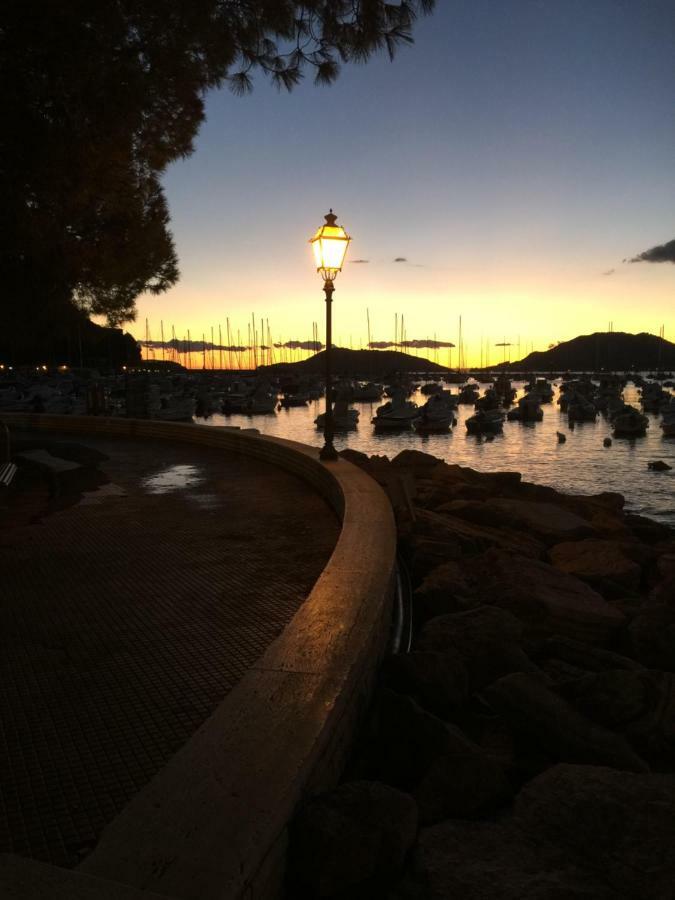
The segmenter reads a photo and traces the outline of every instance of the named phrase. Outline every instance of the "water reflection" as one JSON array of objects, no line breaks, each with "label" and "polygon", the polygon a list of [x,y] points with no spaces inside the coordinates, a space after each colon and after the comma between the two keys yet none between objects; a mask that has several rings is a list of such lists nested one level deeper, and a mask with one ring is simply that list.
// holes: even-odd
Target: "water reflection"
[{"label": "water reflection", "polygon": [[[418,449],[457,464],[486,471],[507,470],[520,471],[525,479],[569,492],[594,493],[601,491],[618,491],[624,494],[630,509],[675,525],[675,439],[662,437],[659,415],[648,414],[650,426],[645,437],[635,439],[615,438],[607,418],[601,415],[595,422],[580,422],[572,430],[556,403],[558,393],[557,386],[553,403],[543,404],[544,416],[542,423],[504,422],[504,431],[489,442],[468,434],[464,422],[475,411],[471,405],[460,405],[456,414],[458,423],[451,433],[419,435],[414,432],[376,433],[370,422],[379,403],[354,404],[361,414],[357,430],[335,435],[335,444],[338,450],[348,447],[367,453],[394,456],[403,449]],[[287,409],[273,416],[215,415],[205,422],[213,426],[228,425],[259,429],[261,433],[290,439],[320,447],[324,440],[313,424],[317,415],[323,411],[323,401],[315,401],[306,406]],[[661,458],[674,468],[669,472],[648,471],[647,462]],[[624,390],[625,402],[639,407],[639,394],[630,382]],[[420,406],[428,399],[419,393],[413,398]],[[557,430],[567,435],[564,443],[558,443]],[[521,397],[525,382],[514,382]],[[610,447],[603,447],[605,437],[613,439]]]},{"label": "water reflection", "polygon": [[145,478],[140,485],[150,494],[163,494],[194,487],[203,482],[204,478],[200,473],[200,468],[193,465],[173,465]]}]

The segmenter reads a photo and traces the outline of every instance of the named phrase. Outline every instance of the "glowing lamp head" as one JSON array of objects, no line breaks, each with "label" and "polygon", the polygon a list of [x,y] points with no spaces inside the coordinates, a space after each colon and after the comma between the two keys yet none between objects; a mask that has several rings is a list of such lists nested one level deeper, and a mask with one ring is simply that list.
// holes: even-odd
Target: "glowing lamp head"
[{"label": "glowing lamp head", "polygon": [[326,223],[321,226],[310,240],[315,258],[317,269],[324,279],[332,281],[342,269],[348,246],[351,239],[347,234],[342,226],[336,224],[337,217],[332,210],[325,217]]}]

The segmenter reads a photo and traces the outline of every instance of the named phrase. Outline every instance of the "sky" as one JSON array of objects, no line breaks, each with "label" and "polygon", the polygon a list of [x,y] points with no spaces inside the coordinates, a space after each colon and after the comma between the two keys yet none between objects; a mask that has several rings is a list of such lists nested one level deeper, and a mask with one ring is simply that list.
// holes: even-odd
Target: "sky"
[{"label": "sky", "polygon": [[337,277],[333,308],[334,343],[355,348],[366,345],[368,309],[372,340],[394,341],[396,316],[404,317],[406,337],[457,342],[461,315],[466,365],[509,358],[593,331],[650,331],[675,340],[675,265],[623,262],[646,249],[675,239],[675,13],[669,0],[438,0],[436,12],[416,24],[414,46],[401,48],[393,63],[383,54],[364,65],[344,67],[338,81],[329,87],[314,87],[310,77],[288,95],[259,77],[251,94],[239,98],[226,89],[211,93],[192,157],[171,165],[164,178],[181,272],[180,282],[163,296],[139,298],[137,321],[127,329],[143,339],[147,317],[152,339],[175,332],[178,337],[226,334],[226,320],[244,344],[251,315],[267,323],[274,340],[311,340],[315,321],[323,339],[325,304],[308,241],[331,206],[352,238],[344,271]]}]

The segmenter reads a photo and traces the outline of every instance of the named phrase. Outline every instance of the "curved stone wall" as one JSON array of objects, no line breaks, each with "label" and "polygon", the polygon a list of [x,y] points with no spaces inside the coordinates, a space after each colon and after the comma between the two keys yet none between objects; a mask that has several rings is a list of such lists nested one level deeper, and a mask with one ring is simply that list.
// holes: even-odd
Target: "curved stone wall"
[{"label": "curved stone wall", "polygon": [[302,797],[336,784],[344,764],[358,716],[367,703],[374,674],[388,637],[395,564],[396,533],[392,512],[384,492],[369,476],[348,462],[322,463],[313,447],[238,431],[188,424],[110,418],[14,414],[1,416],[8,425],[76,433],[101,433],[184,441],[254,456],[297,474],[323,495],[343,521],[340,536],[328,563],[309,596],[284,631],[189,741],[104,831],[96,849],[80,866],[81,872],[182,900],[277,897],[282,886],[288,823]]}]

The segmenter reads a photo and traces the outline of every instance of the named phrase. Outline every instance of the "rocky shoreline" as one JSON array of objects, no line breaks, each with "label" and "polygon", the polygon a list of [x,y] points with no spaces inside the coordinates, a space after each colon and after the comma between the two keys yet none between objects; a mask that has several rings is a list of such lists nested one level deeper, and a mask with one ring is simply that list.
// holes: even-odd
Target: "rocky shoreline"
[{"label": "rocky shoreline", "polygon": [[623,510],[623,497],[615,492],[581,497],[523,482],[518,472],[481,473],[408,450],[392,460],[346,451],[341,454],[367,471],[388,491],[397,517],[400,547],[413,578],[414,637],[411,652],[385,659],[373,703],[341,786],[304,804],[290,832],[289,897],[495,900],[595,898],[675,898],[675,530]]}]

